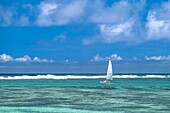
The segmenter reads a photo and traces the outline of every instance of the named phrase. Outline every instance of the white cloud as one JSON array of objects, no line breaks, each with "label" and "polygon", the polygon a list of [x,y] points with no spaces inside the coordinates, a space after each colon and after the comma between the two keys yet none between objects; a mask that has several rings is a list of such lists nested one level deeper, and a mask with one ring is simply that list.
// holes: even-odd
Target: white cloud
[{"label": "white cloud", "polygon": [[108,57],[109,56],[103,57],[102,57],[98,54],[97,53],[91,61],[99,62],[102,61],[108,61],[106,60],[111,59],[113,61],[120,61],[124,59],[116,54],[112,54],[112,55]]},{"label": "white cloud", "polygon": [[124,59],[116,54],[112,54],[110,57],[111,60],[118,61],[122,60]]},{"label": "white cloud", "polygon": [[41,59],[37,58],[39,57],[34,57],[33,61],[34,60],[36,62],[41,62]]},{"label": "white cloud", "polygon": [[98,54],[96,54],[92,60],[93,61],[99,62],[105,60],[105,59]]},{"label": "white cloud", "polygon": [[156,7],[155,7],[149,10],[147,17],[147,21],[146,26],[148,36],[147,39],[150,40],[166,39],[170,39],[170,0],[165,2],[164,2],[158,5],[160,6]]},{"label": "white cloud", "polygon": [[80,19],[84,12],[84,1],[73,1],[66,3],[68,4],[64,3],[55,2],[53,1],[54,2],[48,1],[47,0],[42,2],[41,2],[39,6],[38,7],[39,14],[36,22],[37,25],[44,26],[61,25],[69,24],[70,22]]},{"label": "white cloud", "polygon": [[0,62],[5,62],[12,61],[13,60],[13,56],[12,58],[11,56],[4,53],[5,54],[0,55]]},{"label": "white cloud", "polygon": [[110,6],[106,6],[104,1],[100,0],[102,1],[97,0],[95,1],[94,1],[90,3],[91,5],[91,9],[89,9],[89,11],[91,14],[89,16],[89,21],[93,23],[104,24],[112,24],[121,23],[127,21],[128,17],[129,19],[131,15],[131,9],[132,11],[131,7],[132,8],[130,3],[126,1],[119,1],[114,3]]},{"label": "white cloud", "polygon": [[50,59],[51,60],[45,59],[41,59],[37,57],[34,57],[34,59],[31,59],[31,57],[27,55],[25,55],[22,57],[18,58],[14,58],[11,56],[4,53],[5,54],[0,55],[0,62],[10,62],[8,61],[17,62],[40,62],[38,63],[42,62],[47,63],[51,63],[56,62],[54,60]]},{"label": "white cloud", "polygon": [[51,62],[51,63],[55,61],[53,60],[41,59],[37,57],[34,57],[33,61],[36,62],[43,62],[47,63]]},{"label": "white cloud", "polygon": [[164,20],[160,19],[159,20],[156,18],[157,12],[153,11],[150,11],[148,14],[148,21],[146,25],[147,30],[148,34],[148,39],[151,40],[165,38],[170,38],[170,17],[168,20]]},{"label": "white cloud", "polygon": [[36,24],[39,25],[45,26],[52,25],[54,24],[51,18],[50,19],[50,15],[54,14],[55,10],[57,10],[58,6],[58,4],[53,3],[49,3],[41,2],[39,6],[38,5],[39,15],[38,14],[37,19]]},{"label": "white cloud", "polygon": [[[18,26],[27,26],[31,25],[40,26],[53,26],[73,24],[85,25],[86,24],[92,24],[98,26],[98,32],[97,30],[98,35],[94,35],[87,39],[83,39],[82,43],[86,45],[91,44],[98,42],[103,43],[128,42],[140,42],[154,40],[166,39],[170,39],[170,1],[163,1],[158,5],[152,4],[154,5],[150,9],[146,9],[146,4],[145,0],[135,1],[124,1],[126,0],[115,1],[111,4],[107,4],[107,2],[102,0],[68,0],[70,1],[62,0],[43,0],[38,4],[34,5],[28,4],[13,4],[10,6],[4,6],[0,5],[0,26],[9,26],[13,25]],[[148,10],[147,18],[146,19],[145,14]],[[18,12],[19,9],[22,12]],[[145,19],[147,20],[145,23]]]},{"label": "white cloud", "polygon": [[[143,27],[140,14],[143,10],[145,6],[145,2],[141,0],[142,1],[131,2],[133,3],[131,3],[127,1],[122,1],[114,2],[110,7],[103,5],[100,6],[103,8],[97,8],[100,14],[98,17],[100,20],[104,20],[102,21],[98,21],[96,18],[96,22],[94,20],[94,23],[96,23],[99,25],[99,35],[95,36],[90,37],[92,38],[83,39],[82,42],[85,45],[89,45],[95,43],[105,43],[107,44],[119,42],[123,42],[138,43],[144,40],[141,39],[144,37],[145,37],[145,30],[141,27]],[[106,13],[101,13],[103,12],[108,12]]]},{"label": "white cloud", "polygon": [[[109,4],[112,6],[108,6],[105,1],[99,0],[93,0],[95,1],[89,0],[69,0],[71,1],[63,0],[43,0],[38,4],[34,6],[30,4],[13,4],[14,9],[13,7],[12,9],[10,5],[8,8],[0,6],[0,17],[2,17],[1,23],[5,24],[6,25],[19,25],[19,26],[31,24],[42,26],[50,26],[63,25],[75,23],[85,23],[106,24],[114,24],[121,23],[127,21],[127,19],[131,17],[132,5],[132,4],[127,1],[122,0],[117,2],[112,3],[114,4]],[[21,12],[17,12],[19,8],[19,10],[25,10],[24,14],[23,16]],[[29,17],[34,18],[31,23],[30,22],[31,19]]]},{"label": "white cloud", "polygon": [[50,26],[63,25],[75,23],[86,23],[105,24],[116,24],[125,22],[130,18],[132,14],[131,14],[133,7],[132,9],[132,4],[126,1],[121,0],[123,1],[114,2],[111,6],[107,6],[105,2],[106,1],[93,0],[95,1],[87,0],[80,0],[74,1],[76,0],[64,1],[57,1],[45,0],[38,4],[36,8],[36,9],[38,13],[37,18],[35,24],[41,26]]},{"label": "white cloud", "polygon": [[118,41],[124,41],[128,40],[131,35],[131,29],[132,31],[133,22],[131,21],[129,21],[124,23],[113,25],[107,25],[103,24],[105,25],[100,25],[101,35],[104,35],[102,36],[103,40],[107,43],[110,43]]},{"label": "white cloud", "polygon": [[129,29],[131,29],[132,25],[132,22],[125,22],[127,23],[123,23],[116,25],[105,25],[107,24],[100,25],[100,28],[101,32],[105,33],[109,35],[118,35],[122,33],[123,33]]},{"label": "white cloud", "polygon": [[20,58],[16,58],[15,61],[20,62],[26,62],[31,61],[31,57],[27,56],[29,55],[24,55],[24,56]]},{"label": "white cloud", "polygon": [[40,12],[41,10],[41,15],[43,15],[47,16],[55,12],[56,9],[57,11],[58,5],[58,4],[51,3],[47,3],[41,2],[39,6]]},{"label": "white cloud", "polygon": [[163,60],[170,60],[170,55],[166,56],[150,56],[152,57],[145,56],[145,59],[148,60],[154,60],[158,61]]},{"label": "white cloud", "polygon": [[101,35],[97,36],[91,38],[85,39],[81,42],[85,45],[87,45],[92,44],[97,42],[104,43],[112,43],[117,42],[128,41],[130,42],[132,40],[137,40],[132,38],[135,38],[132,35],[132,33],[134,22],[131,20],[128,21],[123,23],[117,24],[103,24],[99,25],[100,30],[100,34]]}]

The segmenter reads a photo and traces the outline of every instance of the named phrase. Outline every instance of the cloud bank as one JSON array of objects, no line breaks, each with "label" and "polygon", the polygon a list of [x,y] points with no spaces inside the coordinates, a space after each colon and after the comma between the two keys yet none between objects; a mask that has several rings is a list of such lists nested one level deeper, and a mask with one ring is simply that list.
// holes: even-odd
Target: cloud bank
[{"label": "cloud bank", "polygon": [[170,55],[166,56],[150,56],[152,57],[145,56],[145,59],[148,60],[163,61],[164,60],[170,60]]},{"label": "cloud bank", "polygon": [[46,59],[41,59],[37,57],[34,57],[32,60],[30,56],[26,55],[25,55],[22,57],[18,58],[14,58],[11,56],[4,53],[5,54],[0,55],[0,62],[34,62],[41,63],[39,62],[46,63],[51,63],[55,61],[51,59],[50,60]]},{"label": "cloud bank", "polygon": [[113,61],[120,61],[124,59],[116,54],[112,54],[111,56],[102,57],[98,54],[97,53],[91,61],[99,62],[102,61],[108,61],[106,60],[111,59]]},{"label": "cloud bank", "polygon": [[11,57],[11,56],[4,53],[5,54],[0,55],[0,61],[3,62],[13,61],[13,57]]},{"label": "cloud bank", "polygon": [[[170,40],[170,1],[162,1],[159,5],[154,2],[152,4],[148,4],[145,0],[133,1],[126,1],[122,0],[118,1],[114,1],[113,3],[109,4],[105,1],[101,0],[72,0],[68,1],[64,0],[61,1],[57,0],[44,0],[37,4],[13,4],[10,6],[0,5],[0,26],[44,26],[50,26],[73,25],[82,25],[91,24],[98,27],[98,33],[95,35],[85,39],[82,39],[82,44],[87,45],[97,43],[105,43],[107,44],[119,42],[123,42],[138,43],[147,41],[158,40]],[[150,5],[148,9],[146,8]]]}]

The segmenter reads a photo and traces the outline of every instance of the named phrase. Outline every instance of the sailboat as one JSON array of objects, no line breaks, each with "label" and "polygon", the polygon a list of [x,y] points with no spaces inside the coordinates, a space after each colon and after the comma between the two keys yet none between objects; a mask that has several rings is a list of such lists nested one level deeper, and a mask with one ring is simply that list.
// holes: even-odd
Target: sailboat
[{"label": "sailboat", "polygon": [[102,83],[111,83],[113,73],[111,60],[110,58],[109,60],[107,72],[106,79],[103,81],[99,81]]}]

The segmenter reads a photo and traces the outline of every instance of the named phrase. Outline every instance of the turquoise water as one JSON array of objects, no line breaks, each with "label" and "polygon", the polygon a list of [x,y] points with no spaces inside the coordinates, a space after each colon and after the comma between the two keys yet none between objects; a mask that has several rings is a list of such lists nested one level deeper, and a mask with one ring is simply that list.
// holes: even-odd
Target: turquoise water
[{"label": "turquoise water", "polygon": [[6,80],[2,79],[0,81],[0,113],[79,113],[114,113],[170,113],[170,77],[164,78],[130,78],[114,78],[111,84],[101,84],[100,81],[104,79],[99,78],[97,79],[17,79],[13,80],[13,79]]}]

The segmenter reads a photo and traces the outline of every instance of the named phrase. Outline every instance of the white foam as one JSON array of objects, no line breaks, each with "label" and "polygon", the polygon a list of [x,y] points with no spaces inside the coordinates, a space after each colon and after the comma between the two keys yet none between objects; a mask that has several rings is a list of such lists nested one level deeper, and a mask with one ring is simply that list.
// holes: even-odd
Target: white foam
[{"label": "white foam", "polygon": [[[163,75],[146,75],[147,78],[165,78],[167,77]],[[170,75],[167,76],[168,78],[169,76]]]},{"label": "white foam", "polygon": [[[81,76],[75,75],[65,75],[61,76],[57,75],[47,74],[48,75],[43,75],[31,76],[27,75],[17,76],[0,76],[0,80],[13,80],[28,79],[98,79],[107,77],[105,75],[97,76],[93,76],[79,75]],[[146,75],[142,76],[136,75],[115,75],[114,74],[113,79],[116,78],[114,79],[119,78],[170,78],[170,76],[168,75],[164,76],[166,75]]]},{"label": "white foam", "polygon": [[117,76],[113,76],[113,78],[170,78],[170,76],[168,75],[164,76],[166,75],[145,75],[141,76],[137,75],[115,75]]},{"label": "white foam", "polygon": [[113,76],[113,78],[140,78],[140,76],[134,75],[117,75]]},{"label": "white foam", "polygon": [[20,76],[11,76],[3,77],[5,76],[0,76],[0,80],[3,80],[1,79],[6,80],[10,80],[25,79],[94,79],[105,78],[105,76],[83,76],[69,75],[61,76],[48,74],[47,75],[43,75],[31,76],[26,75]]}]

